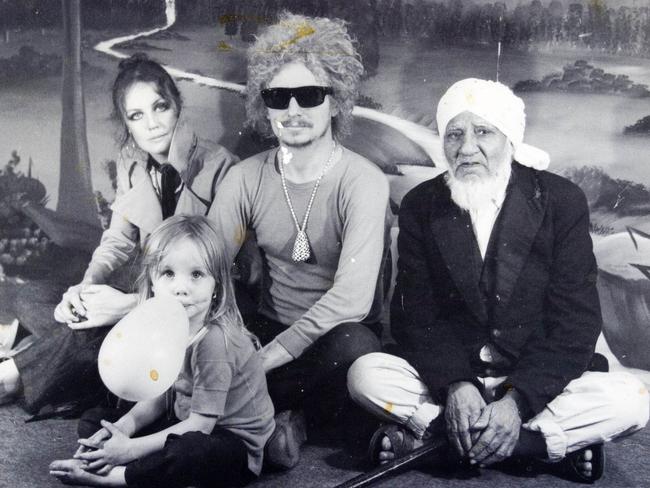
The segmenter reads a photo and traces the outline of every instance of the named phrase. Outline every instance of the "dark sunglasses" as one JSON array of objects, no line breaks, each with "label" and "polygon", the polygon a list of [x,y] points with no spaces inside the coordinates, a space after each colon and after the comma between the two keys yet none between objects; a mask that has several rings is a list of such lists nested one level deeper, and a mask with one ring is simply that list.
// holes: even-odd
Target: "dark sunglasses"
[{"label": "dark sunglasses", "polygon": [[274,88],[269,88],[261,90],[261,95],[264,102],[267,107],[273,109],[287,109],[289,105],[291,98],[295,98],[299,106],[303,108],[311,108],[321,105],[324,101],[326,95],[332,95],[334,90],[330,87],[320,86],[300,86],[302,87],[286,88],[282,87]]}]

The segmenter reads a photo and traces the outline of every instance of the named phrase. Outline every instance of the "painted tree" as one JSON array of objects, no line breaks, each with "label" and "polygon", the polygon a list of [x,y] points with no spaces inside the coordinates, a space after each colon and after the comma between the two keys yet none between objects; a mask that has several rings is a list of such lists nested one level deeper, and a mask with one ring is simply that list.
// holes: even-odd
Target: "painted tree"
[{"label": "painted tree", "polygon": [[64,44],[62,88],[62,110],[60,148],[60,174],[57,212],[61,217],[81,221],[93,225],[98,225],[97,209],[92,187],[90,164],[86,132],[85,111],[81,66],[81,23],[80,0],[62,0]]}]

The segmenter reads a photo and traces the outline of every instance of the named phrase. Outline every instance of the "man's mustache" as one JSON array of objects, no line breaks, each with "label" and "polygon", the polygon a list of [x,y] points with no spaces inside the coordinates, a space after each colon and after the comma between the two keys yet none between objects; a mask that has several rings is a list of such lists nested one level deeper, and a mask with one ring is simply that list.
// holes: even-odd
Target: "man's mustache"
[{"label": "man's mustache", "polygon": [[278,125],[280,129],[285,128],[294,128],[298,127],[303,128],[310,128],[314,125],[307,120],[299,117],[293,117],[295,118],[290,118],[280,121],[278,121]]}]

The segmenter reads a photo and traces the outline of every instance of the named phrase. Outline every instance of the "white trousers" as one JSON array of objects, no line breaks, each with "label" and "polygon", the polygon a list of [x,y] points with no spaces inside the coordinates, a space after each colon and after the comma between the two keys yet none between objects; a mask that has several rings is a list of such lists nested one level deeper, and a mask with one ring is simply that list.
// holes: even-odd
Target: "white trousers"
[{"label": "white trousers", "polygon": [[[644,384],[631,374],[624,372],[603,373],[597,372],[586,372],[580,377],[570,382],[561,393],[546,406],[544,410],[523,425],[524,429],[540,432],[545,438],[549,461],[554,462],[564,458],[567,454],[592,444],[606,442],[639,430],[646,425],[650,411],[650,397]],[[444,407],[434,403],[425,384],[421,380],[416,370],[404,359],[383,353],[370,353],[356,360],[348,371],[348,389],[353,400],[372,413],[385,420],[399,423],[411,430],[416,437],[421,438],[430,422],[442,413]],[[505,378],[478,378],[483,382],[488,398]]]}]

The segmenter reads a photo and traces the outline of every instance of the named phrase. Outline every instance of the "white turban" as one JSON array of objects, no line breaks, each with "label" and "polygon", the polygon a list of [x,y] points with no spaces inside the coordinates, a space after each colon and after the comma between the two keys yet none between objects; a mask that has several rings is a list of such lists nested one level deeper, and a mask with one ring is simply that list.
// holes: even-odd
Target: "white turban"
[{"label": "white turban", "polygon": [[525,127],[525,107],[522,99],[517,96],[506,86],[498,82],[469,78],[457,82],[451,86],[439,101],[436,118],[441,139],[443,138],[448,122],[461,113],[468,111],[482,118],[500,130],[509,140],[512,144],[514,149],[514,159],[521,164],[541,171],[548,167],[550,160],[549,154],[542,150],[523,142]]}]

